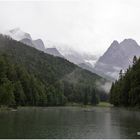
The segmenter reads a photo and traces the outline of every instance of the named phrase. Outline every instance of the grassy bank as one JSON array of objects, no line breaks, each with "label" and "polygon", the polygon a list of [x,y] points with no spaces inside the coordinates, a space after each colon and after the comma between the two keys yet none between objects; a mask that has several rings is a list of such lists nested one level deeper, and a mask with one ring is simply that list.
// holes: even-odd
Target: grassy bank
[{"label": "grassy bank", "polygon": [[101,102],[96,106],[101,107],[113,107],[113,105],[108,102]]},{"label": "grassy bank", "polygon": [[7,106],[0,106],[0,111],[9,111],[13,109]]},{"label": "grassy bank", "polygon": [[112,107],[113,105],[108,102],[100,102],[99,104],[95,105],[87,104],[89,105],[84,105],[81,103],[82,104],[78,103],[77,103],[72,102],[68,103],[64,106],[73,106],[86,107],[95,107],[93,106],[100,107]]},{"label": "grassy bank", "polygon": [[[109,104],[111,103],[105,102],[101,102],[97,105],[89,105],[91,104],[87,105],[84,105],[81,103],[70,102],[65,105],[63,106],[68,107],[66,106],[71,107],[81,107],[85,108],[98,107],[111,107],[114,105]],[[18,109],[16,108],[9,107],[7,106],[2,106],[4,105],[0,106],[0,111],[12,111]],[[38,107],[36,106],[23,106],[26,107]],[[21,106],[19,107],[17,108],[19,108],[23,107]],[[48,107],[52,107],[50,106],[45,106]]]}]

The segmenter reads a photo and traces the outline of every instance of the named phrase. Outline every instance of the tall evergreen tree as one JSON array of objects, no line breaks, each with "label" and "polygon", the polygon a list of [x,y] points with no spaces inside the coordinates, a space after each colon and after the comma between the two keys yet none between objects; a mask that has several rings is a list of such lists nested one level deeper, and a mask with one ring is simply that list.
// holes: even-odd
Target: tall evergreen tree
[{"label": "tall evergreen tree", "polygon": [[93,105],[97,105],[99,103],[99,99],[96,93],[95,89],[93,89],[91,93],[91,104]]},{"label": "tall evergreen tree", "polygon": [[133,63],[132,67],[129,67],[126,72],[125,75],[121,76],[120,77],[114,84],[113,82],[110,92],[110,102],[115,105],[118,106],[139,106],[140,108],[140,59],[137,59],[137,58],[135,55],[133,59]]},{"label": "tall evergreen tree", "polygon": [[3,105],[12,106],[10,105],[15,105],[14,89],[12,82],[11,82],[7,79],[5,79],[3,83],[3,84],[0,85],[0,104]]}]

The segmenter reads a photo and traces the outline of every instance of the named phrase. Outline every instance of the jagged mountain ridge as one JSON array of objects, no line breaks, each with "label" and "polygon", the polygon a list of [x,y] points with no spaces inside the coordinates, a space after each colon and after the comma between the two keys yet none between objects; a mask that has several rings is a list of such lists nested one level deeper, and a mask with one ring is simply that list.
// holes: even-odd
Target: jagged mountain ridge
[{"label": "jagged mountain ridge", "polygon": [[19,28],[14,28],[16,29],[13,29],[7,32],[6,35],[8,35],[12,38],[25,44],[35,48],[46,53],[56,56],[61,57],[63,57],[60,52],[56,49],[55,50],[51,48],[46,48],[42,40],[40,39],[33,40],[30,34],[23,31]]},{"label": "jagged mountain ridge", "polygon": [[69,46],[64,44],[60,44],[52,42],[48,40],[47,39],[46,47],[44,44],[42,40],[41,39],[33,40],[30,34],[23,31],[19,28],[16,28],[11,30],[6,33],[8,35],[14,39],[21,42],[25,44],[33,47],[44,52],[55,56],[62,57],[75,64],[79,65],[81,67],[80,63],[87,65],[87,64],[91,66],[92,69],[97,59],[96,56],[89,54],[85,53],[81,53],[70,48],[72,47]]},{"label": "jagged mountain ridge", "polygon": [[87,54],[83,54],[74,50],[72,50],[69,46],[65,46],[62,44],[56,44],[53,42],[51,42],[47,41],[47,47],[49,47],[50,48],[45,48],[45,46],[42,40],[41,39],[33,40],[31,37],[31,35],[22,31],[18,28],[12,30],[10,30],[9,33],[12,38],[17,40],[20,41],[25,44],[33,47],[44,52],[55,56],[62,57],[75,64],[81,67],[94,73],[98,74],[103,77],[107,78],[111,79],[110,78],[114,80],[118,78],[119,71],[121,70],[121,69],[125,71],[128,67],[128,66],[132,64],[132,61],[135,54],[138,58],[140,55],[140,48],[136,41],[132,39],[126,39],[119,43],[119,42],[115,40],[107,50],[104,54],[104,55],[100,57],[98,61],[97,62],[98,57],[97,59],[94,55]]},{"label": "jagged mountain ridge", "polygon": [[45,46],[42,40],[40,39],[35,39],[37,40],[33,40],[33,45],[34,43],[35,48],[40,50],[45,51]]},{"label": "jagged mountain ridge", "polygon": [[111,45],[103,55],[104,56],[101,56],[95,65],[95,69],[99,75],[103,74],[107,76],[109,76],[115,79],[119,78],[118,77],[119,71],[122,69],[124,71],[130,66],[128,65],[132,65],[134,55],[135,57],[135,54],[138,58],[140,55],[140,47],[135,40],[131,39],[124,39],[123,41],[119,43],[118,41],[113,41],[113,43]]},{"label": "jagged mountain ridge", "polygon": [[46,53],[56,56],[63,57],[63,55],[55,48],[46,48]]},{"label": "jagged mountain ridge", "polygon": [[20,28],[15,28],[13,29],[8,31],[5,33],[14,39],[18,41],[19,41],[26,38],[32,40],[31,35],[28,33],[26,33],[20,30]]}]

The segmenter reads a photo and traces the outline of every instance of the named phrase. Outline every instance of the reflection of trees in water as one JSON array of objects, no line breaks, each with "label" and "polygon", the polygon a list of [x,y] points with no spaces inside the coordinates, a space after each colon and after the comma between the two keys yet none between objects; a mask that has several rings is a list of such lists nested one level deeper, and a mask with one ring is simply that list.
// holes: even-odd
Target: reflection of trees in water
[{"label": "reflection of trees in water", "polygon": [[4,113],[0,112],[0,138],[59,138],[97,138],[125,138],[140,138],[136,135],[139,130],[140,122],[140,112],[134,111],[130,111],[125,109],[119,108],[108,108],[94,107],[90,108],[72,107],[49,107],[45,108],[33,107],[28,107],[20,109],[16,112],[10,112]]},{"label": "reflection of trees in water", "polygon": [[111,117],[112,121],[110,122],[114,123],[112,125],[118,128],[120,133],[120,138],[140,138],[140,136],[137,135],[137,132],[140,131],[140,112],[136,111],[129,110],[121,108],[116,108],[116,111],[112,110]]}]

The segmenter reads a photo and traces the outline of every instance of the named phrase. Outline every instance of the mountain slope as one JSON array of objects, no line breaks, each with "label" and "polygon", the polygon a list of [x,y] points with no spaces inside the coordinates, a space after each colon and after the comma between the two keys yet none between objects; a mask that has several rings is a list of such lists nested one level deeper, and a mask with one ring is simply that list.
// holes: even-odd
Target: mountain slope
[{"label": "mountain slope", "polygon": [[[62,44],[52,42],[47,40],[46,45],[46,49],[42,40],[40,39],[34,40],[32,39],[30,34],[23,31],[19,28],[15,28],[7,32],[8,35],[14,39],[23,43],[30,46],[35,48],[44,52],[52,55],[55,56],[64,58],[73,63],[76,64],[82,68],[81,65],[81,64],[88,65],[86,64],[91,65],[91,72],[93,72],[92,66],[93,67],[97,59],[96,56],[86,53],[82,53],[74,50],[69,46]],[[90,70],[86,67],[84,67],[85,69]]]},{"label": "mountain slope", "polygon": [[45,52],[49,54],[54,56],[61,57],[63,58],[62,54],[55,48],[46,48]]},{"label": "mountain slope", "polygon": [[19,41],[29,46],[34,47],[35,47],[32,40],[27,38],[25,38]]},{"label": "mountain slope", "polygon": [[16,29],[13,29],[7,32],[6,34],[8,35],[15,40],[19,41],[27,45],[35,48],[39,50],[55,56],[62,57],[63,57],[57,49],[53,47],[54,48],[48,48],[46,49],[44,44],[42,40],[40,39],[32,40],[34,39],[32,39],[30,34],[23,31],[19,28],[14,28]]},{"label": "mountain slope", "polygon": [[[7,37],[3,37],[1,34],[0,39],[0,55],[4,56],[4,60],[7,61],[10,65],[14,65],[15,68],[16,66],[24,68],[27,74],[25,75],[32,75],[32,76],[34,80],[29,81],[30,82],[32,86],[32,81],[37,81],[35,85],[37,86],[39,82],[41,84],[40,85],[35,92],[29,88],[27,82],[22,82],[24,81],[28,81],[27,79],[31,79],[29,78],[24,79],[26,78],[24,77],[29,77],[27,76],[23,77],[23,81],[20,81],[27,96],[31,92],[30,100],[26,103],[33,106],[37,98],[37,100],[39,95],[41,99],[45,94],[47,97],[47,102],[46,99],[42,101],[40,105],[59,105],[63,104],[67,101],[78,102],[83,102],[85,93],[89,95],[89,101],[91,96],[91,91],[96,90],[96,93],[99,97],[101,92],[103,93],[104,92],[100,90],[100,87],[96,85],[97,81],[103,84],[107,81],[97,75],[90,72],[82,69],[75,65],[62,58],[53,56],[37,50],[33,48],[21,43],[11,39]],[[41,97],[40,96],[40,92],[36,92],[38,91],[42,90],[42,95]],[[36,98],[32,100],[32,96]],[[37,106],[40,103],[36,103]],[[45,88],[40,88],[43,87]]]},{"label": "mountain slope", "polygon": [[33,40],[34,47],[39,50],[44,51],[45,51],[45,46],[42,40],[40,39],[35,39],[37,40]]},{"label": "mountain slope", "polygon": [[134,56],[135,55],[139,57],[140,55],[140,46],[134,40],[130,39],[126,39],[119,43],[116,41],[115,40],[104,54],[105,55],[101,56],[95,65],[95,70],[99,72],[98,75],[100,72],[100,75],[103,74],[111,77],[115,79],[119,78],[118,77],[118,75],[121,69],[124,71],[130,66],[128,65],[132,65],[132,61]]}]

